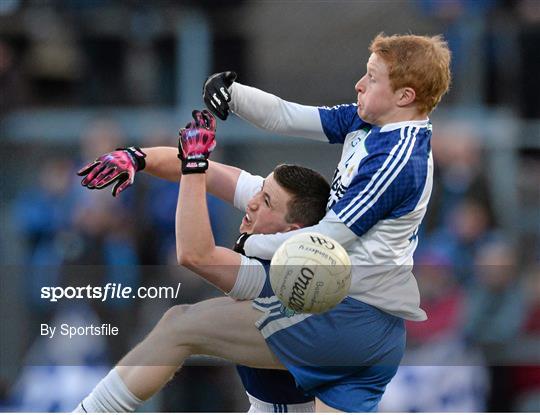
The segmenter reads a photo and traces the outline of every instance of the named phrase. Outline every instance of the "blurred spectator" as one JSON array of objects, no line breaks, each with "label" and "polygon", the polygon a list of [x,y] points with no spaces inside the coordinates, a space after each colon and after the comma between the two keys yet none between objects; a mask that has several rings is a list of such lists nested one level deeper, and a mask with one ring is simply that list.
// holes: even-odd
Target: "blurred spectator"
[{"label": "blurred spectator", "polygon": [[487,205],[489,198],[487,182],[483,172],[484,161],[481,149],[481,139],[464,125],[451,125],[436,129],[432,141],[433,155],[435,164],[433,194],[430,203],[426,225],[428,232],[447,226],[452,213],[460,202],[465,198],[472,197]]},{"label": "blurred spectator", "polygon": [[59,267],[71,248],[69,234],[70,222],[75,202],[75,192],[72,186],[73,172],[73,162],[65,158],[50,158],[44,160],[36,175],[38,182],[30,188],[23,190],[15,200],[12,206],[15,226],[24,241],[26,254],[23,260],[25,264],[35,268],[35,272],[29,272],[25,274],[29,279],[25,284],[31,305],[36,308],[44,305],[39,298],[40,287],[54,285],[59,282]]},{"label": "blurred spectator", "polygon": [[465,199],[461,198],[456,204],[453,210],[449,215],[447,226],[436,231],[427,239],[426,244],[432,246],[448,255],[455,267],[455,276],[460,284],[471,285],[474,273],[474,260],[477,251],[496,236],[496,231],[492,228],[489,214],[487,209],[484,204],[475,199]]},{"label": "blurred spectator", "polygon": [[520,282],[516,254],[512,246],[502,238],[491,241],[479,249],[474,258],[475,281],[468,295],[466,333],[469,339],[483,348],[489,361],[497,345],[502,345],[513,340],[519,332],[524,316],[524,303],[523,292]]},{"label": "blurred spectator", "polygon": [[481,349],[490,368],[491,390],[487,411],[511,411],[512,386],[510,382],[511,376],[511,369],[508,365],[508,359],[512,357],[510,347],[518,334],[524,318],[524,304],[523,291],[520,285],[519,273],[516,254],[512,246],[502,238],[490,242],[481,248],[475,255],[475,282],[468,295],[467,316],[465,331],[467,338]]},{"label": "blurred spectator", "polygon": [[465,296],[464,290],[457,284],[454,273],[454,268],[450,257],[432,248],[427,250],[421,251],[415,260],[415,275],[418,282],[421,295],[421,306],[428,315],[428,320],[422,323],[407,321],[407,341],[409,345],[414,346],[442,340],[449,338],[460,338],[464,318],[463,307]]}]

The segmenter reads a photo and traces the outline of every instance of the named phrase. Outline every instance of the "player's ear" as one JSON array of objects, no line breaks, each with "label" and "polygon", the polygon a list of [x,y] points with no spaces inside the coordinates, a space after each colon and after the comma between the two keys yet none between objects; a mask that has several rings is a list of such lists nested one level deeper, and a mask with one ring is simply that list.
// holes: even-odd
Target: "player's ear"
[{"label": "player's ear", "polygon": [[416,97],[416,94],[414,89],[410,87],[405,87],[397,90],[397,99],[398,97],[397,105],[401,107],[406,106],[414,102]]},{"label": "player's ear", "polygon": [[295,230],[302,228],[302,225],[295,223],[290,223],[292,224],[287,224],[287,227],[286,232],[292,231]]}]

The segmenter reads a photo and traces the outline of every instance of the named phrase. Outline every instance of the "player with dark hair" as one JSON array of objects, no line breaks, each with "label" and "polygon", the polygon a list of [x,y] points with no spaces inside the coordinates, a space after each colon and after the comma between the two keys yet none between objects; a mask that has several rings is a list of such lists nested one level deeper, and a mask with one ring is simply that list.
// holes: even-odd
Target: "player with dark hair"
[{"label": "player with dark hair", "polygon": [[[316,224],[324,215],[330,189],[326,180],[318,173],[302,166],[285,164],[278,165],[266,179],[220,163],[204,161],[202,169],[208,167],[205,177],[209,191],[247,213],[240,226],[241,235],[291,230]],[[179,180],[182,170],[177,157],[178,149],[164,147],[143,149],[132,147],[103,155],[80,170],[79,174],[85,176],[82,181],[83,185],[91,189],[112,186],[113,195],[117,195],[133,183],[135,172],[144,171],[156,176],[171,179],[172,170],[164,174],[162,160],[171,158],[174,163],[174,179]],[[239,365],[237,368],[251,405],[250,412],[314,412],[314,400],[299,389],[289,371],[251,368]],[[243,266],[239,268],[208,266],[208,261],[200,268],[196,260],[187,258],[190,250],[182,248],[183,262],[190,261],[192,270],[200,273],[210,282],[234,299],[251,299],[261,294],[272,294],[269,286],[265,284],[268,261],[262,261],[265,268],[261,270],[260,261],[240,256]],[[102,384],[101,389],[112,383],[111,390],[119,389],[120,396],[123,388],[115,388],[113,379],[118,375],[114,369]],[[114,410],[119,411],[119,407],[93,407],[91,398],[86,404],[82,403],[88,411]],[[272,206],[266,206],[269,191],[273,197]],[[242,237],[234,250],[241,251]],[[241,176],[242,187],[236,186]],[[259,190],[250,198],[245,196]]]}]

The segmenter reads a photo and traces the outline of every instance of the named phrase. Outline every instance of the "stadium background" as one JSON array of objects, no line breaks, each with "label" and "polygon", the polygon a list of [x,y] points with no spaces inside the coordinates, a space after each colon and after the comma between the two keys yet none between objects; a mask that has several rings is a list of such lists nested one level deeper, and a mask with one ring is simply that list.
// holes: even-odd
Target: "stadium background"
[{"label": "stadium background", "polygon": [[[0,0],[0,154],[1,178],[0,255],[0,409],[6,411],[70,411],[121,355],[142,338],[168,306],[176,302],[194,302],[220,293],[174,265],[174,211],[178,186],[138,174],[136,184],[115,200],[108,191],[89,191],[81,188],[75,170],[98,155],[122,145],[175,145],[177,130],[188,121],[192,109],[202,107],[201,86],[208,73],[236,69],[240,81],[297,102],[315,105],[330,105],[355,101],[353,86],[364,70],[369,42],[378,32],[394,33],[445,34],[453,53],[453,86],[434,116],[433,150],[437,165],[434,191],[416,257],[416,272],[429,322],[410,325],[406,363],[390,386],[381,409],[393,411],[540,411],[540,103],[540,5],[536,0],[302,1],[215,1]],[[341,147],[270,136],[234,118],[219,123],[216,159],[264,175],[280,162],[297,162],[315,168],[330,178]],[[232,366],[214,360],[192,359],[186,369],[144,409],[158,411],[244,411],[248,406]],[[51,305],[38,297],[42,285],[101,284],[106,280],[135,286],[183,283],[180,298],[174,301],[156,300],[96,304],[73,300]],[[40,321],[115,322],[127,328],[118,339],[96,338],[52,348],[38,334]],[[210,206],[217,242],[232,245],[240,215],[212,198]]]}]

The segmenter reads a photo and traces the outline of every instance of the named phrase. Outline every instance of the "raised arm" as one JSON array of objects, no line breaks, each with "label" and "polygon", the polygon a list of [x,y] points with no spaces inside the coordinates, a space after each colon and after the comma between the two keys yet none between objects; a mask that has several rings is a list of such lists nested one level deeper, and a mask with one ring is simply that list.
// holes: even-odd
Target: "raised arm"
[{"label": "raised arm", "polygon": [[[154,147],[141,149],[132,147],[121,149],[101,156],[81,169],[77,174],[84,176],[81,182],[82,185],[90,189],[101,189],[112,185],[112,196],[117,196],[134,182],[136,172],[141,171],[159,178],[171,181],[179,181],[181,177],[181,170],[177,155],[179,151],[174,147]],[[208,192],[231,204],[234,202],[235,189],[241,170],[235,167],[210,161],[206,176]]]},{"label": "raised arm", "polygon": [[258,273],[259,278],[250,278],[246,269],[241,272],[241,266],[253,265],[247,258],[232,250],[216,246],[212,233],[206,200],[206,183],[207,159],[215,144],[214,138],[213,117],[208,113],[195,112],[196,123],[192,126],[181,131],[179,152],[181,156],[183,178],[179,193],[176,214],[176,234],[178,263],[195,272],[220,289],[227,293],[233,293],[236,298],[254,297],[262,288],[264,281],[264,271],[259,262]]},{"label": "raised arm", "polygon": [[[172,147],[154,147],[152,148],[144,148],[143,150],[146,154],[146,167],[143,171],[150,175],[170,181],[180,181],[182,173],[177,155],[179,149]],[[237,182],[242,170],[238,168],[209,160],[209,165],[206,174],[206,184],[208,192],[219,198],[232,204],[234,201],[234,196]]]},{"label": "raised arm", "polygon": [[303,137],[327,142],[327,137],[324,133],[318,107],[302,105],[286,101],[272,94],[235,82],[236,76],[233,72],[224,72],[210,76],[203,87],[203,98],[208,108],[215,114],[223,120],[227,119],[230,109],[242,118],[258,127],[278,134]]},{"label": "raised arm", "polygon": [[231,87],[231,101],[229,104],[232,111],[242,118],[260,128],[277,134],[302,137],[312,139],[319,141],[327,142],[328,140],[323,130],[318,107],[303,105],[284,100],[272,94],[263,91],[259,89],[247,86],[235,82]]},{"label": "raised arm", "polygon": [[211,228],[206,200],[205,174],[192,174],[185,176],[179,192],[176,214],[176,234],[178,263],[190,269],[223,291],[227,293],[233,289],[242,261],[241,255],[229,249],[216,246]]}]

